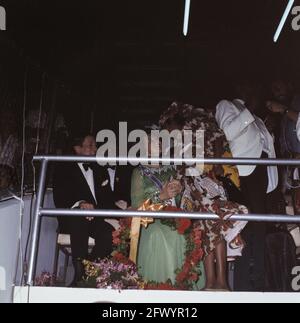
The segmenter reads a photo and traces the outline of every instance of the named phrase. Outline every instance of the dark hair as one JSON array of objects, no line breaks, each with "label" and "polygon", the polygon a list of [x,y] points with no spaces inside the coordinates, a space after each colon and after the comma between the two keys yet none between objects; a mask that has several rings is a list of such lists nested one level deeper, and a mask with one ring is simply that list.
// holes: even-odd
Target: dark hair
[{"label": "dark hair", "polygon": [[90,136],[93,137],[94,137],[94,135],[88,132],[83,132],[79,133],[73,134],[70,136],[68,147],[68,152],[66,153],[74,153],[74,147],[77,146],[82,146],[86,138]]},{"label": "dark hair", "polygon": [[16,171],[12,168],[9,166],[0,164],[0,189],[6,189],[13,184],[16,184],[17,179],[16,176]]},{"label": "dark hair", "polygon": [[262,86],[254,83],[253,81],[249,80],[241,80],[234,85],[235,98],[243,99],[246,103],[252,100],[253,96],[254,97],[260,96],[262,90]]},{"label": "dark hair", "polygon": [[169,118],[164,122],[163,127],[164,128],[166,128],[171,125],[174,124],[178,125],[181,128],[183,128],[185,124],[185,120],[184,119],[181,115],[177,114],[173,115],[175,116]]}]

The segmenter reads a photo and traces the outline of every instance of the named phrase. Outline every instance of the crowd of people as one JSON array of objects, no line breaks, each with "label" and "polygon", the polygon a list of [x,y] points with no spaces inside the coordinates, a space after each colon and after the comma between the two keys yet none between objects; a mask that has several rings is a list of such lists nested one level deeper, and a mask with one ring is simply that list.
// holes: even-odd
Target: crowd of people
[{"label": "crowd of people", "polygon": [[68,134],[64,119],[61,114],[57,115],[52,125],[50,123],[50,118],[45,111],[34,110],[30,110],[26,113],[24,125],[21,121],[23,114],[18,112],[16,106],[14,105],[0,110],[0,193],[9,190],[15,193],[19,193],[21,189],[21,184],[23,181],[25,191],[31,192],[33,188],[34,177],[33,170],[32,159],[35,154],[61,154],[66,150],[66,146]]},{"label": "crowd of people", "polygon": [[[287,291],[291,288],[290,281],[291,266],[296,265],[296,249],[292,239],[285,228],[260,222],[230,221],[231,215],[262,214],[286,214],[285,194],[292,193],[294,210],[298,214],[300,207],[299,173],[297,168],[269,166],[207,166],[194,172],[196,166],[153,165],[140,165],[133,169],[127,166],[103,167],[93,164],[58,164],[53,177],[54,200],[57,208],[90,210],[97,209],[138,209],[147,201],[181,211],[217,214],[220,221],[200,220],[191,221],[201,241],[201,261],[195,266],[197,273],[192,289],[229,291],[227,268],[227,260],[235,260],[234,291],[264,291],[268,290]],[[300,101],[290,85],[283,81],[272,82],[268,99],[262,100],[261,88],[248,82],[241,82],[235,88],[235,98],[220,101],[214,109],[208,110],[177,102],[173,103],[157,120],[160,129],[169,131],[204,130],[204,158],[300,158]],[[189,247],[184,237],[161,220],[157,219],[146,228],[142,228],[138,248],[137,264],[141,275],[145,280],[161,283],[169,281],[175,284],[177,269],[182,267]],[[112,251],[112,236],[114,228],[105,219],[65,217],[59,219],[59,232],[70,234],[72,254],[75,273],[71,286],[76,286],[84,275],[83,259],[93,260],[108,257]],[[13,174],[14,166],[8,152],[18,146],[12,131],[9,135],[6,130],[9,124],[1,125],[0,148],[0,168],[9,167]],[[95,137],[87,132],[72,137],[70,145],[75,156],[95,156],[97,149]],[[282,270],[271,261],[267,253],[282,252],[283,248],[289,248],[292,259],[285,259],[283,254]],[[95,247],[89,255],[88,240],[90,236],[95,237]],[[154,149],[150,137],[145,144]],[[275,238],[277,250],[271,250]],[[156,154],[160,154],[162,148],[158,145]]]}]

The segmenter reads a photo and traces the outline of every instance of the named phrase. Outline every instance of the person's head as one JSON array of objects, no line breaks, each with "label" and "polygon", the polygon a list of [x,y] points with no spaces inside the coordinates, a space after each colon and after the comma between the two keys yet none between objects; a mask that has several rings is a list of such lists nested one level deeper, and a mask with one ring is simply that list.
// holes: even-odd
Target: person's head
[{"label": "person's head", "polygon": [[14,111],[8,109],[0,112],[0,129],[1,133],[10,134],[15,134],[17,130],[17,123],[16,116],[14,112]]},{"label": "person's head", "polygon": [[292,90],[291,87],[293,86],[287,82],[283,80],[276,80],[271,83],[270,89],[274,99],[278,100],[280,102],[285,102],[289,97]]},{"label": "person's head", "polygon": [[185,124],[185,120],[181,116],[177,114],[170,118],[166,120],[162,127],[162,128],[167,130],[170,132],[172,132],[174,130],[181,130],[183,129]]},{"label": "person's head", "polygon": [[235,91],[237,98],[243,100],[245,103],[248,109],[253,112],[259,109],[260,105],[261,88],[257,85],[256,85],[249,81],[239,81],[235,86]]},{"label": "person's head", "polygon": [[86,134],[84,135],[78,136],[73,138],[72,145],[73,151],[74,151],[76,155],[83,156],[95,156],[97,151],[96,141],[94,136],[90,134]]},{"label": "person's head", "polygon": [[13,181],[13,170],[11,167],[4,165],[0,165],[0,190],[9,188],[11,185]]},{"label": "person's head", "polygon": [[241,79],[242,80],[236,80],[234,84],[234,88],[235,96],[239,99],[243,99],[241,100],[247,101],[252,94],[253,92],[253,85],[249,80],[245,80]]}]

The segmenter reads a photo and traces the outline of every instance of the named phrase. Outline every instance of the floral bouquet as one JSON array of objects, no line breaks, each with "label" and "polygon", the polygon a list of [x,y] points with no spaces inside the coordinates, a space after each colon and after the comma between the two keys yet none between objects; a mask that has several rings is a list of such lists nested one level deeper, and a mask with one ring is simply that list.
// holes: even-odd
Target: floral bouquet
[{"label": "floral bouquet", "polygon": [[35,286],[37,286],[42,287],[40,286],[47,287],[52,287],[56,285],[56,276],[48,272],[43,272],[40,276],[35,279]]},{"label": "floral bouquet", "polygon": [[115,259],[121,261],[125,258],[117,259],[118,255],[123,255],[128,258],[129,257],[130,241],[130,234],[132,218],[124,218],[119,221],[120,227],[119,229],[113,232],[113,239],[114,253],[114,257]]},{"label": "floral bouquet", "polygon": [[[193,289],[194,284],[198,281],[201,274],[202,274],[199,269],[199,265],[203,257],[202,238],[202,230],[199,221],[191,221],[190,219],[180,218],[174,219],[160,219],[163,224],[168,226],[173,230],[184,236],[186,241],[186,249],[185,260],[182,267],[176,270],[176,281],[174,286],[170,280],[164,283],[150,282],[145,282],[144,289],[151,290],[189,290]],[[115,231],[113,235],[114,253],[114,260],[124,263],[132,263],[129,259],[131,219],[121,219],[119,230]],[[166,206],[163,210],[174,212],[182,212],[182,209],[170,206]]]},{"label": "floral bouquet", "polygon": [[[191,232],[192,226],[192,222],[190,219],[182,218],[177,218],[175,219],[163,219],[161,220],[162,224],[166,225],[170,227],[175,231],[176,231],[181,235],[189,234]],[[164,211],[175,212],[182,212],[182,210],[178,208],[170,206],[167,206],[164,210]]]},{"label": "floral bouquet", "polygon": [[80,283],[81,287],[88,287],[102,289],[115,289],[119,290],[126,289],[144,289],[144,282],[138,274],[137,269],[135,264],[129,262],[125,263],[119,261],[114,258],[110,259],[108,257],[97,262],[93,262],[85,261],[83,263],[85,267],[86,278]]}]

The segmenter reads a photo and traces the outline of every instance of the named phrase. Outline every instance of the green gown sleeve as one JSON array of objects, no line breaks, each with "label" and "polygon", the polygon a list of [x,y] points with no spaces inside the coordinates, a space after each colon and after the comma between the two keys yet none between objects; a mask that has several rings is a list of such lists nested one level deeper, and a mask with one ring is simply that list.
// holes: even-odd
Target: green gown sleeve
[{"label": "green gown sleeve", "polygon": [[149,179],[144,177],[141,173],[139,169],[135,169],[132,176],[131,191],[132,207],[135,208],[139,208],[146,200],[150,199],[155,203],[159,203],[161,202],[159,198],[160,192],[160,191]]},{"label": "green gown sleeve", "polygon": [[133,172],[132,176],[131,185],[131,195],[132,207],[135,208],[139,208],[145,200],[144,187],[144,181],[139,169],[135,169]]}]

